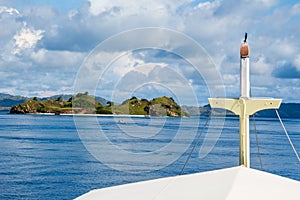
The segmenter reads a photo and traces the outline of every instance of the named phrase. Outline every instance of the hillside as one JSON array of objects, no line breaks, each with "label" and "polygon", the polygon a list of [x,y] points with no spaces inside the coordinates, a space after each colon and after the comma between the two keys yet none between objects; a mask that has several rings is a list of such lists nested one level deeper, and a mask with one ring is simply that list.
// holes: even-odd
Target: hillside
[{"label": "hillside", "polygon": [[37,113],[65,113],[72,112],[72,107],[70,107],[70,102],[61,101],[53,100],[49,100],[39,101],[36,99],[30,99],[21,104],[16,105],[11,108],[10,111],[11,114],[18,114]]},{"label": "hillside", "polygon": [[22,103],[29,99],[29,98],[24,97],[20,96],[15,96],[8,94],[0,93],[0,108],[3,109],[8,109],[14,105]]},{"label": "hillside", "polygon": [[[279,115],[283,118],[300,118],[300,104],[298,103],[283,103],[280,108],[279,111]],[[264,110],[257,113],[256,116],[261,117],[277,117],[275,110]]]},{"label": "hillside", "polygon": [[122,104],[118,105],[113,105],[111,106],[113,114],[119,114],[140,115],[161,116],[171,116],[175,117],[184,116],[188,116],[188,114],[182,111],[181,107],[175,102],[173,98],[169,98],[164,96],[162,97],[155,98],[149,101],[150,100],[144,99],[139,99],[135,97],[132,97],[132,98],[125,101]]},{"label": "hillside", "polygon": [[105,102],[105,105],[101,104],[95,97],[88,95],[88,93],[78,93],[78,94],[69,98],[68,101],[64,101],[59,95],[56,99],[50,99],[41,101],[36,98],[25,101],[24,103],[13,106],[10,111],[11,114],[43,113],[70,114],[112,114],[119,115],[123,114],[128,115],[139,115],[162,116],[171,116],[175,117],[184,116],[188,115],[182,111],[180,106],[171,98],[165,97],[161,97],[155,98],[149,101],[146,99],[140,99],[133,97],[130,99],[126,100],[121,104],[115,104],[111,102]]},{"label": "hillside", "polygon": [[[21,104],[28,100],[32,99],[33,98],[18,96],[14,96],[9,94],[1,93],[0,94],[0,110],[3,109],[8,110],[12,107],[18,104]],[[73,96],[69,94],[59,94],[61,95],[56,95],[48,97],[38,98],[36,98],[40,101],[51,100],[55,100],[59,98],[64,101],[67,101]],[[105,99],[101,97],[94,97],[97,101],[104,105],[106,105],[108,101]]]},{"label": "hillside", "polygon": [[23,103],[14,106],[10,109],[10,113],[12,114],[16,114],[39,113],[46,113],[67,114],[65,113],[72,114],[92,114],[97,113],[97,108],[101,107],[101,104],[93,97],[88,95],[88,93],[78,93],[77,95],[73,96],[69,96],[69,99],[67,101],[63,100],[62,96],[55,96],[58,98],[54,99],[52,98],[44,100],[39,100],[38,98],[34,98],[26,101]]}]

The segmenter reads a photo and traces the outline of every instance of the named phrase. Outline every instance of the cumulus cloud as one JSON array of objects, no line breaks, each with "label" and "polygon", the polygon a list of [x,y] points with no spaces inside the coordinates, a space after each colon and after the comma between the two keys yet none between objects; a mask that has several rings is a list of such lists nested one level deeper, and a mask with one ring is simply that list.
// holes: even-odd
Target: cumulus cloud
[{"label": "cumulus cloud", "polygon": [[32,28],[23,28],[23,29],[13,37],[15,41],[15,48],[12,53],[15,54],[20,54],[23,48],[24,49],[33,48],[36,46],[37,42],[43,38],[43,35],[42,35],[44,31],[42,30],[36,30]]},{"label": "cumulus cloud", "polygon": [[[156,0],[125,1],[121,0],[110,1],[106,0],[83,0],[80,8],[63,11],[56,5],[45,5],[39,4],[27,6],[22,3],[22,7],[16,2],[6,1],[5,5],[0,7],[0,23],[4,28],[0,33],[0,44],[3,49],[0,54],[0,73],[7,85],[2,87],[0,91],[12,91],[17,94],[34,94],[45,95],[57,91],[71,91],[72,85],[80,66],[84,59],[99,43],[104,42],[114,34],[136,28],[151,27],[162,27],[181,32],[192,38],[201,45],[211,57],[222,77],[229,96],[238,96],[239,62],[239,48],[242,41],[244,32],[249,32],[249,43],[251,50],[251,77],[253,89],[257,89],[256,95],[264,94],[272,82],[278,83],[276,90],[291,99],[286,87],[298,85],[300,68],[299,28],[298,24],[300,16],[300,4],[291,2],[281,2],[277,0],[244,0],[240,1],[230,0],[195,1],[191,0],[168,0],[164,1]],[[193,47],[183,45],[179,39],[175,41],[161,35],[157,34],[150,37],[146,34],[133,36],[137,40],[162,41],[166,47],[171,44],[175,46],[174,51],[183,52],[188,56],[184,59],[172,52],[156,51],[125,52],[124,56],[120,57],[106,73],[106,77],[102,81],[106,86],[123,77],[130,81],[135,75],[140,82],[148,77],[154,78],[162,78],[162,74],[167,73],[166,69],[170,69],[186,78],[186,83],[192,85],[198,93],[205,86],[204,81],[195,76],[195,71],[186,61],[201,60],[201,56],[196,55]],[[124,49],[135,44],[126,42],[126,38],[113,44],[120,47],[119,52],[111,52],[111,48],[107,47],[106,52],[102,52],[102,56],[106,54],[122,55]],[[104,63],[105,59],[91,64],[90,76],[96,78],[97,64]],[[153,86],[152,95],[159,94],[159,88]],[[32,73],[42,78],[34,79]],[[86,80],[87,84],[94,85],[90,80]],[[21,80],[13,80],[11,76],[17,77]],[[178,82],[173,82],[173,86],[178,85]],[[265,81],[259,81],[263,76]],[[169,76],[164,76],[167,81]]]},{"label": "cumulus cloud", "polygon": [[85,54],[79,52],[61,51],[53,51],[45,49],[39,49],[39,50],[32,52],[30,57],[33,62],[37,65],[41,67],[50,68],[56,68],[60,69],[63,68],[68,69],[69,67],[69,71],[75,71],[71,68],[79,67],[79,63],[81,62],[85,55]]}]

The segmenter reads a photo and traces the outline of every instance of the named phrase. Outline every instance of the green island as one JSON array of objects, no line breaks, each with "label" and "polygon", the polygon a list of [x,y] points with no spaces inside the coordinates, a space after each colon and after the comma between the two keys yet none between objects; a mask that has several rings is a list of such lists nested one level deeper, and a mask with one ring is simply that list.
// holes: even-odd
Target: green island
[{"label": "green island", "polygon": [[172,97],[166,97],[166,96],[154,98],[152,100],[142,99],[138,99],[137,97],[133,97],[124,101],[123,103],[119,104],[114,103],[109,101],[106,102],[106,105],[101,104],[95,97],[89,95],[86,91],[85,93],[79,93],[74,96],[70,97],[68,101],[63,100],[60,96],[56,99],[49,99],[40,101],[35,97],[32,99],[27,100],[23,103],[11,107],[10,112],[12,114],[33,114],[44,113],[67,114],[101,114],[124,115],[136,115],[159,116],[167,116],[176,117],[189,116],[189,114],[183,111],[181,107],[176,103]]}]

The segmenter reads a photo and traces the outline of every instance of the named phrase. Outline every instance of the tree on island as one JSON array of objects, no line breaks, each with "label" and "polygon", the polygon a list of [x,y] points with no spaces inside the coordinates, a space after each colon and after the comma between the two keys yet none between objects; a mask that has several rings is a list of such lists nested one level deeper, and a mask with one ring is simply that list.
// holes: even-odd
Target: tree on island
[{"label": "tree on island", "polygon": [[106,101],[108,102],[106,104],[110,107],[114,105],[114,103],[110,101]]}]

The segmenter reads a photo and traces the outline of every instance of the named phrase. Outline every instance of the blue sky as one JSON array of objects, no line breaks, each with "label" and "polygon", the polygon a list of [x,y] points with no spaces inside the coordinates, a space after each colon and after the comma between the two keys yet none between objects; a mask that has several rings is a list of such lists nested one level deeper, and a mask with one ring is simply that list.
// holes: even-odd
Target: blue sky
[{"label": "blue sky", "polygon": [[20,0],[22,1],[14,0],[10,2],[6,1],[7,2],[4,1],[3,5],[9,5],[17,9],[22,9],[25,7],[31,7],[38,6],[36,7],[44,6],[48,6],[52,7],[61,12],[68,12],[69,10],[78,9],[81,7],[82,3],[82,1],[80,0],[68,0],[64,1],[58,0]]},{"label": "blue sky", "polygon": [[[251,54],[251,96],[283,98],[285,102],[300,102],[300,3],[294,0],[285,1],[273,0],[216,0],[212,1],[198,0],[172,0],[158,1],[134,0],[130,1],[118,0],[69,0],[65,1],[55,0],[0,0],[0,21],[2,29],[0,33],[0,75],[1,79],[0,92],[16,95],[45,97],[57,94],[70,94],[74,92],[74,84],[82,65],[97,46],[107,39],[122,32],[134,29],[148,27],[159,27],[176,31],[192,39],[203,47],[214,63],[220,75],[226,92],[226,96],[239,97],[239,47],[247,30]],[[117,52],[112,52],[108,49],[102,52],[102,56],[110,54],[115,55],[115,59],[105,72],[105,76],[98,77],[96,91],[89,91],[105,98],[120,101],[133,95],[143,98],[150,98],[162,95],[171,96],[175,98],[186,97],[180,100],[180,104],[194,104],[193,95],[196,95],[198,104],[207,104],[206,98],[211,97],[206,84],[203,77],[193,71],[193,67],[183,58],[173,53],[155,49],[134,51],[123,55],[121,50]],[[142,36],[137,36],[137,40],[151,40]],[[121,45],[127,45],[125,40]],[[116,91],[121,92],[117,96]]]}]

